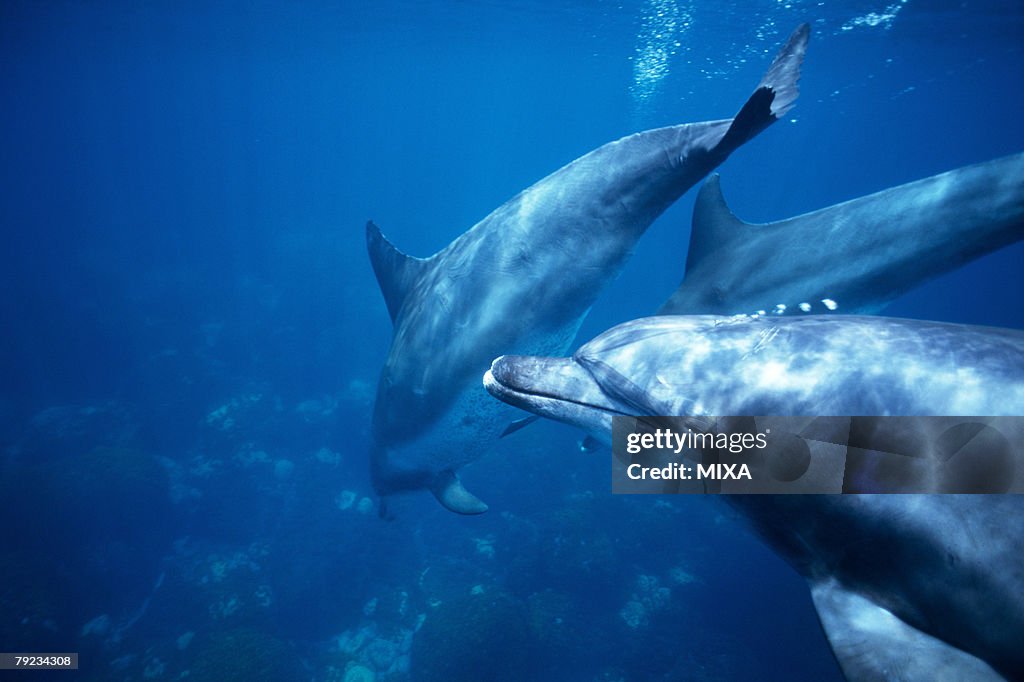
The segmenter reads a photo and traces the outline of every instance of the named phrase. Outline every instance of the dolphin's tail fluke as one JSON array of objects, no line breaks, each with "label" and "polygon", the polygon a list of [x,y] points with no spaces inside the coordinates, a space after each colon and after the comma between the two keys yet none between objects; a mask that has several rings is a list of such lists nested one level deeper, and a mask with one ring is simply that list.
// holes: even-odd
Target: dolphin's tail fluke
[{"label": "dolphin's tail fluke", "polygon": [[809,24],[802,24],[792,34],[768,69],[755,91],[734,118],[731,125],[719,145],[727,153],[745,143],[788,112],[792,108],[799,93],[798,83],[801,67],[809,39],[810,29]]}]

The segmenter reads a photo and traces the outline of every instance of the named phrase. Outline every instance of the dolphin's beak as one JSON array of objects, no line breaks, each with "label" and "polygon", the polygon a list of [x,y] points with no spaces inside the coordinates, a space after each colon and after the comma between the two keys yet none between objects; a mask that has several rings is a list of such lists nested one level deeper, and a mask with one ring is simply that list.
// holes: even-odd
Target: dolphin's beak
[{"label": "dolphin's beak", "polygon": [[495,359],[483,379],[484,386],[493,396],[507,403],[533,412],[538,399],[546,397],[557,400],[565,399],[563,394],[565,390],[559,378],[567,373],[566,369],[573,364],[571,359],[529,356],[504,355]]},{"label": "dolphin's beak", "polygon": [[482,383],[491,395],[507,403],[538,415],[581,426],[585,420],[581,419],[585,413],[621,414],[609,400],[598,383],[588,370],[571,358],[557,358],[507,355],[499,357],[492,362],[491,369],[485,373]]}]

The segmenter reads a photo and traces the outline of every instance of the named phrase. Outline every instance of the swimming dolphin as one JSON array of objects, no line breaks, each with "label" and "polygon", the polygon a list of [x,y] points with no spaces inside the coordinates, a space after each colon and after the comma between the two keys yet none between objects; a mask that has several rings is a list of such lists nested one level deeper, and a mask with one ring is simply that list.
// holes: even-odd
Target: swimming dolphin
[{"label": "swimming dolphin", "polygon": [[498,353],[564,353],[601,288],[619,272],[646,228],[675,200],[746,142],[789,110],[798,94],[797,82],[809,35],[808,25],[797,28],[769,68],[756,90],[734,119],[680,125],[638,133],[603,146],[570,163],[509,200],[438,253],[426,259],[409,257],[392,246],[371,221],[367,226],[368,252],[394,325],[394,338],[380,377],[373,416],[371,466],[373,485],[382,499],[387,495],[405,490],[428,489],[451,511],[470,514],[486,511],[486,505],[463,488],[455,471],[480,456],[513,417],[481,390],[478,378]]},{"label": "swimming dolphin", "polygon": [[[802,317],[764,317],[664,316],[633,321],[611,329],[580,348],[571,358],[506,356],[497,358],[483,380],[493,396],[536,414],[580,426],[608,443],[613,415],[1024,415],[1024,332],[890,318],[822,315]],[[1024,495],[736,495],[724,497],[750,520],[756,531],[808,580],[819,616],[843,673],[851,680],[995,680],[1024,678]]]},{"label": "swimming dolphin", "polygon": [[499,356],[485,375],[484,385],[494,396],[529,411],[599,433],[608,433],[614,414],[679,415],[1024,415],[1024,331],[872,316],[812,315],[801,317],[693,315],[648,317],[621,324],[583,345],[571,358]]},{"label": "swimming dolphin", "polygon": [[930,279],[950,271],[978,257],[1024,238],[1024,152],[1011,156],[950,171],[782,221],[766,224],[746,224],[731,213],[722,195],[718,176],[712,176],[703,186],[696,201],[685,274],[682,284],[658,312],[664,314],[821,313],[836,309],[849,313],[875,313],[901,294]]}]

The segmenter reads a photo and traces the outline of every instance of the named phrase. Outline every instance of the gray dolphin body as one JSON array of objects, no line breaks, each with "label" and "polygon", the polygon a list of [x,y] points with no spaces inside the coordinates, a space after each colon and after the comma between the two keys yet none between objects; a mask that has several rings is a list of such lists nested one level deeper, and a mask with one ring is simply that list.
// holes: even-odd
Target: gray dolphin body
[{"label": "gray dolphin body", "polygon": [[[495,397],[539,415],[574,424],[608,441],[613,415],[1024,415],[1024,332],[932,322],[852,316],[758,317],[667,316],[638,320],[618,326],[581,347],[572,358],[502,357],[495,360],[483,383]],[[852,680],[995,680],[1024,678],[1024,496],[944,495],[744,495],[728,497],[767,542],[805,576],[827,636],[845,675]]]},{"label": "gray dolphin body", "polygon": [[685,278],[678,289],[660,310],[660,314],[741,314],[759,311],[790,314],[821,313],[832,307],[846,313],[874,313],[899,295],[932,278],[952,270],[976,258],[1024,238],[1024,153],[950,171],[786,220],[762,225],[745,223],[734,216],[725,203],[717,175],[709,179],[700,192],[695,207]]},{"label": "gray dolphin body", "polygon": [[483,392],[478,379],[498,353],[562,353],[569,347],[582,320],[605,283],[617,275],[645,230],[667,207],[736,149],[786,112],[796,99],[799,73],[810,30],[805,24],[795,31],[767,71],[756,91],[733,119],[687,124],[642,132],[605,145],[576,160],[512,198],[437,254],[425,259],[407,257],[392,246],[373,223],[366,225],[369,254],[394,324],[394,338],[380,378],[373,416],[371,466],[374,487],[381,497],[406,490],[429,489],[451,511],[480,514],[488,507],[462,487],[455,471],[482,455],[515,416]]}]

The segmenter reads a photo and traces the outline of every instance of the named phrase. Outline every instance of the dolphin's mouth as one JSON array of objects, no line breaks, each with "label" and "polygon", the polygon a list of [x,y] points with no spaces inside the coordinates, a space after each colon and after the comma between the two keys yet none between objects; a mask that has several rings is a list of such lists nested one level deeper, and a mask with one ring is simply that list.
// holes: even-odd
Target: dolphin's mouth
[{"label": "dolphin's mouth", "polygon": [[[569,359],[558,359],[523,356],[500,356],[493,361],[490,369],[484,373],[483,384],[487,391],[496,398],[516,407],[548,417],[565,421],[567,405],[571,405],[613,416],[629,416],[609,403],[601,404],[582,397],[585,392],[594,392],[603,397],[603,391],[586,369]],[[545,380],[553,381],[562,376],[566,391],[544,390]],[[572,391],[573,384],[580,391]]]}]

